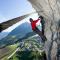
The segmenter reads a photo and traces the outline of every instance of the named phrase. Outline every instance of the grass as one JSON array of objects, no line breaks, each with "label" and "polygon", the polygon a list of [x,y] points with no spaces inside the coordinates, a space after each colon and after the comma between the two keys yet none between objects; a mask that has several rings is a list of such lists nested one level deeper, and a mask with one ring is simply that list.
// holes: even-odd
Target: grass
[{"label": "grass", "polygon": [[15,45],[11,45],[6,47],[4,47],[8,49],[7,53],[6,51],[4,55],[3,53],[3,55],[0,59],[5,60],[7,60],[8,56],[12,54],[12,51],[13,53],[16,48],[17,48],[18,44],[13,44]]}]

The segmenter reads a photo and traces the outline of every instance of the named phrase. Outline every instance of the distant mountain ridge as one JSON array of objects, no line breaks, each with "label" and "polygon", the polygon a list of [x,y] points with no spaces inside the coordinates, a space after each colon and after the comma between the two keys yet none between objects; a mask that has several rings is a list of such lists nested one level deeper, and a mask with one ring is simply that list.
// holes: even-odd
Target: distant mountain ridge
[{"label": "distant mountain ridge", "polygon": [[27,39],[29,37],[34,35],[35,34],[32,30],[30,24],[27,22],[24,23],[17,27],[12,31],[4,38],[0,40],[0,47],[2,47],[6,45],[10,45],[16,43],[18,41],[22,41],[20,40]]},{"label": "distant mountain ridge", "polygon": [[10,33],[8,32],[1,32],[0,35],[0,41],[3,37],[4,38]]}]

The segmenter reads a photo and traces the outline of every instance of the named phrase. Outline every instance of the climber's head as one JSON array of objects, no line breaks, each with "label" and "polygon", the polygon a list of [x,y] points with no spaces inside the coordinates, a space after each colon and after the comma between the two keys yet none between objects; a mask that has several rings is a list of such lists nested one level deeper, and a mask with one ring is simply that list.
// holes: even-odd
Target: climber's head
[{"label": "climber's head", "polygon": [[33,20],[32,18],[29,19],[31,23]]}]

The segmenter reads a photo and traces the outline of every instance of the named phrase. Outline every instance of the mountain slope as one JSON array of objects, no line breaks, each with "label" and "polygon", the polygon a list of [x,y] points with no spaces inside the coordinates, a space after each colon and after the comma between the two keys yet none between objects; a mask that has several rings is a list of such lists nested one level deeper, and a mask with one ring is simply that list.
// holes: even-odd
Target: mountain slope
[{"label": "mountain slope", "polygon": [[28,37],[33,35],[35,33],[32,33],[32,31],[31,27],[29,23],[26,22],[17,27],[10,33],[8,34],[9,35],[4,38],[0,40],[0,48],[4,47],[4,46],[13,44],[17,41],[25,38],[26,39]]}]

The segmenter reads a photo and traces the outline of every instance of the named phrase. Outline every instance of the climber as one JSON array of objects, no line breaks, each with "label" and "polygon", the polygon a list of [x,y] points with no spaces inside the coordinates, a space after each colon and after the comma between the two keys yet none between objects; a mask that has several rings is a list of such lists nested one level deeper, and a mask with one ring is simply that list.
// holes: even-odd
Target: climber
[{"label": "climber", "polygon": [[46,37],[44,35],[44,31],[43,27],[44,29],[44,24],[42,22],[43,17],[42,16],[38,16],[40,17],[36,20],[33,20],[31,17],[30,19],[32,30],[39,35],[42,39],[44,42],[46,39]]}]

